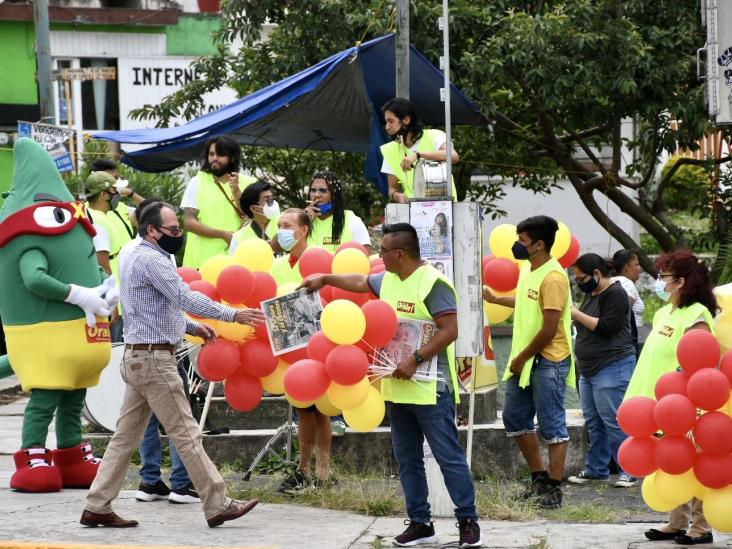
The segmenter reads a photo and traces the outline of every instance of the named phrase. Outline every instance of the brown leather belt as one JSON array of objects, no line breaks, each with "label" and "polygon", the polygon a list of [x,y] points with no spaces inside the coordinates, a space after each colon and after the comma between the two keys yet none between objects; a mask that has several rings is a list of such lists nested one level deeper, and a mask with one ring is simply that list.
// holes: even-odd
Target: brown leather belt
[{"label": "brown leather belt", "polygon": [[125,347],[131,350],[160,351],[161,350],[168,351],[173,355],[177,346],[170,344],[146,344],[126,344]]}]

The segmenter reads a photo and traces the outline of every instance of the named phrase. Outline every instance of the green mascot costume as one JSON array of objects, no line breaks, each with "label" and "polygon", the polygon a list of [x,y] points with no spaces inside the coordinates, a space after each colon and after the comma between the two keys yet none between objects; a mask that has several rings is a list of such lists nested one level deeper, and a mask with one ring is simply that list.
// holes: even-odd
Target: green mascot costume
[{"label": "green mascot costume", "polygon": [[[87,388],[96,385],[111,353],[108,316],[118,299],[113,278],[106,279],[98,265],[92,239],[96,232],[88,216],[84,202],[75,201],[60,176],[50,155],[32,139],[20,138],[14,146],[14,175],[11,189],[0,212],[0,309],[6,337],[8,356],[0,358],[0,373],[15,372],[30,399],[25,411],[22,430],[22,449],[14,454],[16,470],[11,479],[10,488],[28,492],[53,492],[65,487],[89,487],[94,479],[100,460],[93,456],[89,444],[82,442],[81,413]],[[45,447],[49,426],[55,415],[57,449],[52,451]]]}]

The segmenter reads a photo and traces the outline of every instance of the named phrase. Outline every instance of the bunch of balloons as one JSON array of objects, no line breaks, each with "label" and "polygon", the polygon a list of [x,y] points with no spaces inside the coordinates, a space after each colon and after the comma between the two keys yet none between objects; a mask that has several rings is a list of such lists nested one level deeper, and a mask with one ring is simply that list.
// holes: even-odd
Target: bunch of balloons
[{"label": "bunch of balloons", "polygon": [[720,345],[711,333],[701,330],[691,330],[680,339],[676,353],[681,370],[669,372],[660,377],[655,386],[656,400],[644,397],[631,397],[620,406],[617,415],[619,425],[629,436],[620,447],[618,454],[619,463],[623,470],[634,476],[645,477],[642,487],[643,498],[649,507],[659,512],[668,511],[695,497],[703,501],[704,515],[712,527],[724,532],[732,532],[732,402],[730,398],[732,382],[732,350],[721,356]]},{"label": "bunch of balloons", "polygon": [[[494,228],[489,235],[489,244],[492,255],[484,257],[482,263],[483,284],[488,286],[497,296],[511,296],[515,295],[521,267],[525,261],[515,259],[512,252],[512,246],[517,240],[516,226],[511,224],[502,224]],[[578,239],[572,234],[564,223],[559,222],[559,226],[551,252],[552,256],[558,259],[561,265],[566,268],[572,265],[578,257],[580,248]],[[508,319],[513,312],[512,308],[484,302],[484,311],[486,316],[491,324],[502,322]]]}]

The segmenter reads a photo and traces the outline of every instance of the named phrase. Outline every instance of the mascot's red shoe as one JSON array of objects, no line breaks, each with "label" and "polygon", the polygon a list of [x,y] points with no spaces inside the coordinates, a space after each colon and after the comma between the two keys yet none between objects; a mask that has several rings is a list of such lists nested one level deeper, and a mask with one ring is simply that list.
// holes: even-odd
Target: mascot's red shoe
[{"label": "mascot's red shoe", "polygon": [[62,480],[58,468],[52,465],[52,454],[50,450],[45,448],[28,448],[16,452],[14,456],[16,471],[12,476],[10,482],[10,487],[18,491],[39,493],[56,492],[60,491],[62,487]]},{"label": "mascot's red shoe", "polygon": [[93,457],[90,443],[83,442],[80,444],[71,448],[59,449],[53,450],[53,464],[58,467],[64,488],[89,488],[95,477],[102,459]]}]

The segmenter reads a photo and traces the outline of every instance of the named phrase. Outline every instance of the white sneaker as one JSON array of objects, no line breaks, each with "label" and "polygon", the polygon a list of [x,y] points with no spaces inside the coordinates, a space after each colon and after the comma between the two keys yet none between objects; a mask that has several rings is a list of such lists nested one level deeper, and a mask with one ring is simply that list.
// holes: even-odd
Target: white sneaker
[{"label": "white sneaker", "polygon": [[631,476],[626,473],[622,473],[618,475],[618,479],[614,484],[615,487],[624,488],[634,487],[637,483],[637,479]]}]

